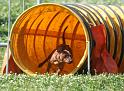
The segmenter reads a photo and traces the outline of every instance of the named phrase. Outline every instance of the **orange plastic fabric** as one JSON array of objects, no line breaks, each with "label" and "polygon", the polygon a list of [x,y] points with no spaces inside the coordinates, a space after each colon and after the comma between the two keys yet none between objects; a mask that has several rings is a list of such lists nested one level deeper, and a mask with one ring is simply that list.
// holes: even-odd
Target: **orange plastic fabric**
[{"label": "orange plastic fabric", "polygon": [[93,36],[94,41],[95,39],[95,47],[93,49],[91,59],[91,68],[96,74],[105,73],[117,73],[118,71],[117,65],[115,61],[112,57],[113,56],[109,54],[106,48],[106,42],[105,29],[104,25],[101,24],[101,25],[91,27],[92,32]]},{"label": "orange plastic fabric", "polygon": [[[20,16],[13,27],[11,34],[10,43],[10,47],[12,54],[13,52],[13,57],[16,64],[26,73],[32,76],[33,75],[37,73],[39,74],[43,74],[46,73],[48,66],[48,62],[47,62],[41,67],[40,68],[38,67],[39,63],[43,62],[52,51],[60,44],[62,44],[62,35],[64,30],[68,25],[68,27],[65,34],[65,38],[66,44],[70,46],[72,48],[73,54],[73,62],[70,64],[65,64],[60,74],[62,74],[60,75],[72,73],[81,66],[80,62],[82,58],[85,59],[87,58],[86,51],[86,39],[87,41],[89,35],[86,35],[87,30],[86,30],[85,26],[72,11],[68,10],[68,9],[58,5],[51,4],[47,5],[48,4],[44,5],[40,5],[32,8],[28,10]],[[49,73],[51,74],[56,72],[57,68],[57,66],[51,66],[50,69]],[[82,60],[82,64],[84,61],[86,60]]]}]

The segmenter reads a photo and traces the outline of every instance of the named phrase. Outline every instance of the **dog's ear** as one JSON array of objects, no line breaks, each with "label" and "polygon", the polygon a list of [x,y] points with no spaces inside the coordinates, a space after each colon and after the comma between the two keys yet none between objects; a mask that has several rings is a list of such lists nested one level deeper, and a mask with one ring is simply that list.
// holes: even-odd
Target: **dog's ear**
[{"label": "dog's ear", "polygon": [[61,52],[65,49],[65,45],[63,44],[61,44],[56,47],[57,52]]},{"label": "dog's ear", "polygon": [[67,50],[72,54],[72,49],[68,46],[70,45],[61,44],[59,45],[58,45],[56,49],[57,51],[57,52],[61,53],[62,51]]},{"label": "dog's ear", "polygon": [[68,50],[72,55],[72,50],[70,46],[68,45],[66,45],[66,50]]},{"label": "dog's ear", "polygon": [[69,45],[66,45],[66,49],[70,49]]}]

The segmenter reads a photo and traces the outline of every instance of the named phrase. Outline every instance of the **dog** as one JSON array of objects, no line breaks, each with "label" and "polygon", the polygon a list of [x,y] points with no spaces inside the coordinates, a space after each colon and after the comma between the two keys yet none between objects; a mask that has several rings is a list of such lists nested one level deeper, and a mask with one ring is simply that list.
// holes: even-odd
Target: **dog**
[{"label": "dog", "polygon": [[66,44],[65,39],[65,32],[67,29],[67,27],[66,27],[63,32],[63,37],[62,35],[63,43],[57,46],[50,54],[43,62],[38,65],[38,67],[42,67],[48,60],[48,66],[47,71],[48,73],[51,66],[51,64],[53,64],[57,65],[57,69],[56,73],[59,74],[62,69],[64,65],[64,63],[70,64],[71,62],[72,64],[73,55],[72,54],[72,50],[69,46],[69,45]]}]

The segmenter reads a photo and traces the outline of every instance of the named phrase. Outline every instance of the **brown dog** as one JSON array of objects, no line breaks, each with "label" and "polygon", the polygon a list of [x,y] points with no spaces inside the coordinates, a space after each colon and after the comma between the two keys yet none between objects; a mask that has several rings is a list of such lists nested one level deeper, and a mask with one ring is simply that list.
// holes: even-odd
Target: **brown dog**
[{"label": "brown dog", "polygon": [[67,26],[64,30],[62,38],[63,38],[63,44],[60,44],[60,45],[55,48],[57,49],[54,49],[50,55],[41,63],[37,66],[40,67],[48,61],[48,67],[47,71],[49,72],[49,71],[51,64],[53,64],[58,65],[58,69],[56,73],[59,74],[59,73],[62,69],[64,65],[64,63],[66,63],[70,64],[72,61],[72,50],[69,46],[69,45],[66,44],[65,39],[65,32],[67,28]]}]

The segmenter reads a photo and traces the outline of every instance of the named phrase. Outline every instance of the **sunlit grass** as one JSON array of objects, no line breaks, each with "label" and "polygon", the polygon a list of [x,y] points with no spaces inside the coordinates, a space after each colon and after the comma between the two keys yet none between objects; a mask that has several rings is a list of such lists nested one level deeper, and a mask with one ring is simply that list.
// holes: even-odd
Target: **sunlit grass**
[{"label": "sunlit grass", "polygon": [[21,74],[23,75],[17,75],[19,76],[13,75],[9,75],[8,77],[4,76],[0,76],[0,91],[124,91],[124,75],[100,75],[96,76],[84,75],[78,75],[72,76],[66,75],[62,76],[52,75],[51,76],[47,74],[45,75],[39,75],[35,77],[32,77],[27,75]]}]

